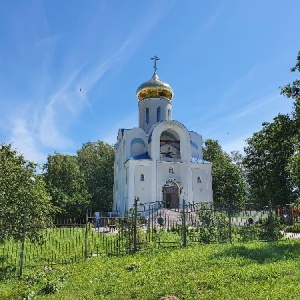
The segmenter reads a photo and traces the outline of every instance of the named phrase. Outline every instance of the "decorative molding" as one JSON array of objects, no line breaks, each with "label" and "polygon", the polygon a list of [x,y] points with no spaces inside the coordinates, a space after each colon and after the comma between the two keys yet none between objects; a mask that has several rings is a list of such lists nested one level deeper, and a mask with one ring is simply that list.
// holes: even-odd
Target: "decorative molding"
[{"label": "decorative molding", "polygon": [[176,185],[179,189],[181,186],[181,182],[174,178],[171,178],[167,180],[164,186],[169,186]]}]

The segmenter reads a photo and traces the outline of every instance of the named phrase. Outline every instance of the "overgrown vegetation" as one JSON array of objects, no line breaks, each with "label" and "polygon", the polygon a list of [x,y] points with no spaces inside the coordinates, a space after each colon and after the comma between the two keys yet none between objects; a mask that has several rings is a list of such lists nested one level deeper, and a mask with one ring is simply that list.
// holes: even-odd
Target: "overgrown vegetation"
[{"label": "overgrown vegetation", "polygon": [[55,216],[62,217],[82,218],[85,214],[87,209],[91,211],[98,211],[102,210],[107,211],[111,210],[113,198],[113,184],[114,148],[111,146],[101,141],[91,142],[83,144],[81,149],[77,151],[77,155],[65,155],[58,153],[48,156],[48,160],[44,167],[44,172],[43,177],[45,181],[47,190],[51,196],[51,203],[59,209]]},{"label": "overgrown vegetation", "polygon": [[123,300],[128,299],[151,300],[160,299],[164,296],[171,295],[180,299],[251,299],[297,299],[299,295],[300,263],[300,240],[288,240],[283,242],[263,243],[203,245],[181,249],[152,250],[141,252],[133,256],[113,257],[104,256],[92,258],[83,263],[61,267],[46,268],[40,267],[27,271],[22,280],[9,280],[0,282],[0,299],[92,299],[113,299]]},{"label": "overgrown vegetation", "polygon": [[2,144],[0,147],[0,244],[9,237],[17,240],[21,240],[26,226],[27,233],[27,237],[33,240],[38,240],[40,236],[40,230],[44,229],[51,223],[51,219],[54,209],[50,202],[50,198],[46,190],[44,182],[40,175],[36,175],[36,164],[25,160],[24,157],[15,150],[9,145]]}]

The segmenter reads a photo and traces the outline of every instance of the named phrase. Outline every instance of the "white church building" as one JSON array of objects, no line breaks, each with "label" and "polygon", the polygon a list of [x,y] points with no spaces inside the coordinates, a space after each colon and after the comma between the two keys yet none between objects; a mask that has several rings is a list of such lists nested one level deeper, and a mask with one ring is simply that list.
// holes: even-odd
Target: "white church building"
[{"label": "white church building", "polygon": [[139,86],[136,93],[138,101],[139,117],[139,127],[130,129],[119,129],[115,149],[114,178],[114,198],[113,209],[123,214],[133,206],[135,197],[139,198],[142,203],[162,201],[165,208],[177,208],[182,205],[182,201],[198,203],[203,202],[211,202],[213,198],[211,170],[211,163],[204,161],[202,151],[202,136],[196,132],[190,131],[181,123],[172,119],[172,102],[174,94],[171,86],[158,78],[156,63],[158,58],[154,55],[154,74],[152,78]]}]

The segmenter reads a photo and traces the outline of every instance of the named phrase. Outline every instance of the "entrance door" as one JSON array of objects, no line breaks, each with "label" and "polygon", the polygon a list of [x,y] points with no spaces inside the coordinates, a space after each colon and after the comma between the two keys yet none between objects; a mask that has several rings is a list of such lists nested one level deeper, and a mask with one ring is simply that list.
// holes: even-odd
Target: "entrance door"
[{"label": "entrance door", "polygon": [[177,186],[164,186],[163,189],[163,196],[164,204],[165,208],[170,209],[175,208],[179,208],[179,190]]}]

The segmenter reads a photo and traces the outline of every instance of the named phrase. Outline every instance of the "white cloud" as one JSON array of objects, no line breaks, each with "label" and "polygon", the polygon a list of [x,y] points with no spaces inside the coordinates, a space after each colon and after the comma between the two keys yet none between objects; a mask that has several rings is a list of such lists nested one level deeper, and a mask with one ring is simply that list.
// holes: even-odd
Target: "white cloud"
[{"label": "white cloud", "polygon": [[236,95],[240,95],[239,96],[244,94],[245,87],[257,73],[258,68],[256,67],[258,66],[254,66],[244,75],[242,76],[232,84],[230,88],[225,92],[219,105],[226,105],[233,99],[237,98]]},{"label": "white cloud", "polygon": [[[32,57],[37,56],[37,61],[41,60],[40,68],[32,68],[30,76],[25,82],[30,85],[31,95],[25,95],[26,110],[8,110],[10,115],[6,116],[9,121],[5,126],[9,139],[20,152],[24,153],[26,158],[39,162],[44,162],[48,153],[49,149],[68,152],[73,151],[74,144],[69,129],[84,107],[89,106],[88,94],[99,81],[113,68],[115,74],[119,71],[140,46],[151,31],[158,23],[171,7],[170,3],[162,6],[160,2],[153,6],[151,10],[139,15],[141,26],[134,26],[125,38],[114,41],[112,46],[118,50],[114,52],[109,49],[100,49],[98,58],[78,65],[74,59],[77,54],[76,49],[69,49],[63,49],[68,57],[61,73],[60,83],[56,83],[59,79],[50,77],[52,65],[59,42],[59,35],[34,41],[31,46],[23,50],[27,53],[28,63],[36,62]],[[126,125],[131,128],[138,118],[134,117],[134,121],[129,118],[109,129],[112,134],[102,138],[107,142],[111,144],[116,142],[117,129]],[[24,99],[16,99],[15,103],[24,103]]]},{"label": "white cloud", "polygon": [[244,148],[246,144],[245,140],[251,136],[251,134],[247,135],[243,135],[238,137],[233,138],[235,139],[230,139],[230,137],[231,136],[227,135],[228,139],[228,141],[222,143],[222,149],[228,153],[229,153],[233,151],[238,151],[242,153],[244,152]]},{"label": "white cloud", "polygon": [[10,142],[12,143],[13,147],[17,149],[20,153],[24,154],[25,159],[33,161],[39,163],[43,163],[45,160],[45,156],[43,152],[39,150],[34,136],[31,131],[28,127],[28,123],[26,119],[19,118],[12,120],[12,122]]},{"label": "white cloud", "polygon": [[253,114],[257,111],[259,110],[259,111],[263,110],[263,108],[271,103],[273,103],[277,100],[283,98],[279,95],[274,93],[274,94],[269,95],[262,98],[258,100],[256,100],[250,103],[238,113],[234,114],[231,118],[236,119],[240,119],[248,115]]},{"label": "white cloud", "polygon": [[102,140],[111,145],[115,144],[117,142],[117,138],[118,130],[122,128],[129,129],[134,128],[132,127],[136,127],[139,125],[137,123],[138,117],[137,113],[134,113],[129,116],[121,120],[108,130],[105,127],[103,131],[104,132],[101,132],[99,137],[96,138]]}]

